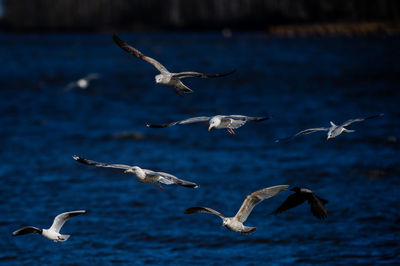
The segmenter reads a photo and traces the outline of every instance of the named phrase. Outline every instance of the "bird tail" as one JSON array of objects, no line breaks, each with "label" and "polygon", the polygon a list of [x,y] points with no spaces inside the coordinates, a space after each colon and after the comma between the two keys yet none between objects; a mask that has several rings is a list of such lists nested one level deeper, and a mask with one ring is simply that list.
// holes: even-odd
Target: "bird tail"
[{"label": "bird tail", "polygon": [[61,235],[61,238],[64,240],[60,240],[63,242],[69,239],[70,235]]},{"label": "bird tail", "polygon": [[244,230],[246,230],[240,233],[245,234],[250,234],[256,231],[257,229],[256,227],[252,227],[244,226]]},{"label": "bird tail", "polygon": [[343,132],[347,133],[351,133],[356,131],[355,130],[351,130],[344,128],[343,127]]},{"label": "bird tail", "polygon": [[180,83],[179,81],[178,86],[176,86],[176,89],[180,92],[189,93],[193,93],[193,90],[192,90],[185,85],[181,82]]}]

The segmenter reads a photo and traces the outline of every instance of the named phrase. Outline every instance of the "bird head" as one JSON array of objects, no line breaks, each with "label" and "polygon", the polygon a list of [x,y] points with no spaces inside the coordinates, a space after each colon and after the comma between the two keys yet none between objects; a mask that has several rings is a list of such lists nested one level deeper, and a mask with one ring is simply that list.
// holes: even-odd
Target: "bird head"
[{"label": "bird head", "polygon": [[331,131],[329,131],[327,135],[326,141],[327,140],[328,140],[334,137],[333,132]]},{"label": "bird head", "polygon": [[131,173],[135,174],[139,171],[139,167],[135,166],[133,167],[132,167],[128,169],[125,170],[124,173]]},{"label": "bird head", "polygon": [[221,226],[226,226],[228,223],[228,219],[227,218],[223,218],[223,221]]},{"label": "bird head", "polygon": [[156,83],[161,83],[163,79],[163,78],[162,74],[159,74],[155,76],[155,79]]},{"label": "bird head", "polygon": [[213,128],[215,128],[219,126],[221,122],[220,118],[218,117],[214,117],[210,120],[209,125],[208,131],[209,131]]}]

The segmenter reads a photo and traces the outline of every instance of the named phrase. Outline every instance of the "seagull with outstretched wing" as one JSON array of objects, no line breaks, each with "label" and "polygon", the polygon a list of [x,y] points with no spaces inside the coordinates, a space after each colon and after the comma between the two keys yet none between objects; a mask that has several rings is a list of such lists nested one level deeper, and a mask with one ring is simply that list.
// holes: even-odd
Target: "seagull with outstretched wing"
[{"label": "seagull with outstretched wing", "polygon": [[344,132],[345,133],[352,133],[356,131],[354,130],[349,130],[344,127],[348,126],[353,123],[357,122],[361,122],[365,120],[376,118],[380,117],[384,115],[383,113],[380,114],[374,115],[366,117],[347,120],[347,121],[339,125],[337,125],[331,121],[330,122],[330,127],[311,128],[299,132],[294,135],[284,138],[276,140],[275,142],[279,142],[291,140],[293,138],[302,135],[313,133],[319,131],[328,131],[326,140],[336,137]]},{"label": "seagull with outstretched wing", "polygon": [[254,232],[258,228],[254,227],[249,227],[242,224],[245,222],[255,206],[259,203],[264,200],[272,197],[278,194],[283,191],[289,187],[288,185],[279,185],[262,189],[254,192],[248,195],[242,204],[239,210],[234,217],[226,217],[219,212],[210,208],[206,207],[192,207],[185,210],[183,214],[191,214],[201,212],[210,213],[216,215],[221,218],[223,222],[221,226],[225,226],[228,230],[239,233],[244,234],[249,234]]},{"label": "seagull with outstretched wing", "polygon": [[193,123],[202,122],[209,122],[209,132],[212,128],[221,129],[226,129],[230,134],[235,135],[234,129],[236,129],[244,125],[248,121],[253,121],[258,122],[270,119],[272,116],[266,117],[251,117],[243,115],[218,115],[210,117],[203,116],[199,117],[195,117],[183,120],[173,122],[165,124],[159,124],[159,125],[147,123],[146,126],[152,128],[163,128],[172,126],[176,125]]},{"label": "seagull with outstretched wing", "polygon": [[92,73],[78,80],[71,82],[64,88],[64,92],[67,92],[71,90],[76,87],[77,87],[83,90],[87,89],[89,86],[91,81],[97,79],[101,78],[101,75],[97,73]]},{"label": "seagull with outstretched wing", "polygon": [[222,77],[232,74],[236,70],[225,73],[217,74],[209,74],[190,71],[176,73],[172,73],[167,70],[163,65],[156,60],[150,57],[144,55],[138,50],[120,39],[117,35],[113,34],[113,38],[116,44],[121,48],[127,52],[141,59],[154,66],[161,74],[156,75],[155,78],[156,83],[174,87],[176,93],[181,96],[185,93],[192,93],[193,91],[181,82],[181,79],[191,77],[209,78]]},{"label": "seagull with outstretched wing", "polygon": [[159,184],[162,183],[168,185],[175,184],[186,187],[193,188],[197,188],[200,186],[195,183],[177,178],[176,176],[163,172],[157,172],[150,170],[141,168],[137,166],[132,166],[121,164],[111,164],[93,161],[74,155],[73,159],[83,164],[95,166],[100,167],[112,168],[124,170],[124,173],[130,173],[134,174],[137,180],[142,183],[149,184],[154,184],[161,189],[164,188]]},{"label": "seagull with outstretched wing", "polygon": [[32,226],[28,226],[21,228],[17,230],[12,233],[15,237],[16,236],[28,234],[40,234],[47,239],[52,240],[55,242],[63,242],[67,240],[70,236],[71,235],[63,235],[59,233],[62,227],[66,221],[73,217],[83,214],[87,213],[87,211],[85,210],[78,210],[74,211],[66,212],[60,214],[56,216],[51,227],[48,229],[40,229]]}]

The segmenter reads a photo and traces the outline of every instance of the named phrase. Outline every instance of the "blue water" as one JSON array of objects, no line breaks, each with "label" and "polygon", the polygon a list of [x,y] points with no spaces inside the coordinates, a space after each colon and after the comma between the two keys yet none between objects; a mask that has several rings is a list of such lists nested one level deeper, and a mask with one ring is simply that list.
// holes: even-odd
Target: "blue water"
[{"label": "blue water", "polygon": [[[325,38],[279,38],[258,34],[237,34],[226,40],[218,34],[121,34],[121,38],[133,44],[144,53],[155,57],[171,71],[192,70],[212,72],[238,71],[231,76],[217,79],[188,79],[184,82],[196,92],[182,98],[174,94],[172,88],[154,84],[155,68],[127,54],[115,45],[110,34],[4,34],[0,35],[1,70],[0,75],[0,214],[0,264],[66,264],[70,265],[145,264],[253,265],[264,264],[396,264],[400,263],[400,192],[400,110],[400,41],[399,37]],[[205,214],[183,215],[182,210],[194,206],[210,206],[228,216],[235,214],[246,195],[258,189],[279,184],[308,187],[327,200],[328,218],[322,222],[312,216],[306,204],[277,216],[268,215],[292,192],[287,191],[258,205],[245,224],[259,228],[253,235],[241,235],[224,229],[218,217]],[[98,161],[130,164],[171,173],[202,185],[196,190],[177,186],[165,186],[165,190],[137,182],[133,177],[116,170],[81,165],[70,157],[75,154]],[[273,119],[259,123],[248,123],[232,136],[221,130],[207,131],[207,125],[185,125],[162,129],[151,129],[144,126],[146,122],[161,123],[197,116],[215,114],[274,115]],[[88,209],[91,213],[71,219],[60,232],[73,235],[67,242],[57,244],[35,235],[14,237],[10,234],[21,226],[30,225],[47,228],[58,213],[77,209]],[[275,139],[288,136],[308,127],[329,126],[329,121],[340,123],[348,119],[385,112],[384,117],[352,125],[356,132],[325,141],[326,133],[314,133],[286,143],[274,143]],[[63,89],[69,82],[92,72],[102,73],[102,78],[92,82],[88,90],[76,89],[64,94]]]}]

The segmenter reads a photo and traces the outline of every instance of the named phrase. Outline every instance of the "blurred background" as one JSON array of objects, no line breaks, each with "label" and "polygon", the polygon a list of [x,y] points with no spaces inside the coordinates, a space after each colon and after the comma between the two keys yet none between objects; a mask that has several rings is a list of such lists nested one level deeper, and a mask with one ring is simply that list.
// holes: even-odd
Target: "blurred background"
[{"label": "blurred background", "polygon": [[[396,264],[400,262],[400,217],[399,212],[400,152],[400,69],[399,62],[400,2],[387,0],[309,1],[246,0],[185,1],[181,0],[115,1],[44,1],[0,0],[0,196],[0,265],[37,264],[105,265],[114,264],[206,264],[210,265],[231,264],[247,265],[266,264]],[[279,184],[306,187],[328,200],[328,218],[321,222],[311,215],[307,203],[277,216],[270,215],[292,192],[287,191],[258,205],[245,223],[258,228],[254,235],[239,235],[222,228],[219,218],[204,214],[183,215],[183,210],[193,206],[209,206],[228,216],[234,216],[247,194],[262,188]],[[195,92],[179,98],[172,88],[155,84],[154,77],[158,72],[150,65],[128,54],[115,44],[111,36],[112,32],[147,55],[155,58],[173,72],[190,70],[211,73],[237,71],[230,76],[214,79],[187,79],[183,81]],[[168,185],[163,191],[152,185],[140,184],[134,177],[112,169],[101,169],[79,164],[72,159],[74,154],[97,161],[128,164],[173,174],[180,178],[201,184],[198,190]],[[272,119],[258,123],[248,123],[232,136],[222,130],[207,131],[207,125],[196,124],[160,129],[146,128],[145,123],[164,123],[196,116],[210,116],[216,114],[273,115]],[[25,225],[48,228],[57,214],[76,209],[88,209],[91,213],[71,219],[60,232],[73,235],[67,242],[57,244],[35,235],[13,237],[11,232]],[[357,132],[326,141],[326,133],[318,132],[283,143],[273,142],[308,128],[329,126],[329,120],[338,124],[350,119],[380,113],[385,116],[349,126]]]}]

